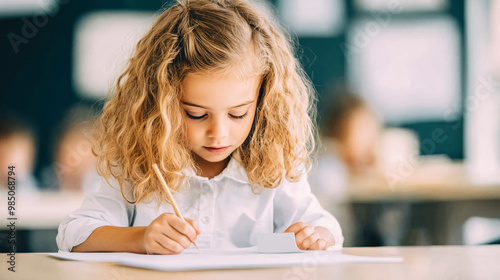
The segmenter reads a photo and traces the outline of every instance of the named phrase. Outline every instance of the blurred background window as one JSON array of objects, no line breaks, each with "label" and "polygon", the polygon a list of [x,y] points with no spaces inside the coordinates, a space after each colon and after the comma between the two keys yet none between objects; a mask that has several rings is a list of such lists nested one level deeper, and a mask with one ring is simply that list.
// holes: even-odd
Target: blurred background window
[{"label": "blurred background window", "polygon": [[330,37],[339,35],[344,27],[345,15],[344,0],[278,0],[277,7],[280,16],[279,19],[293,31],[297,36],[304,37]]},{"label": "blurred background window", "polygon": [[348,33],[348,46],[352,49],[347,61],[349,70],[348,74],[350,86],[357,89],[379,111],[388,125],[398,125],[426,121],[456,120],[457,112],[452,115],[443,114],[450,108],[459,107],[461,103],[460,85],[459,81],[460,73],[459,33],[454,20],[448,17],[440,17],[431,19],[415,20],[406,20],[396,19],[381,25],[372,19],[364,19],[354,22]]},{"label": "blurred background window", "polygon": [[441,11],[446,8],[448,8],[448,0],[421,0],[417,1],[411,0],[400,0],[396,1],[380,0],[355,0],[356,6],[358,8],[361,10],[370,11],[382,11],[386,9],[388,3],[398,3],[402,10],[406,12],[431,11]]},{"label": "blurred background window", "polygon": [[481,0],[477,1],[467,0],[466,5],[467,33],[467,63],[468,67],[466,93],[464,104],[464,113],[466,117],[465,131],[466,148],[465,146],[468,175],[471,181],[482,184],[500,184],[500,65],[499,61],[500,39],[500,6],[498,1]]},{"label": "blurred background window", "polygon": [[59,8],[58,1],[54,0],[2,0],[0,3],[0,17],[10,17],[29,16],[45,14],[52,14],[56,12]]},{"label": "blurred background window", "polygon": [[75,29],[73,76],[75,89],[84,97],[97,99],[106,97],[114,85],[114,83],[125,67],[137,43],[154,21],[155,17],[153,13],[149,12],[138,12],[104,11],[102,12],[95,12],[84,15],[76,24]]}]

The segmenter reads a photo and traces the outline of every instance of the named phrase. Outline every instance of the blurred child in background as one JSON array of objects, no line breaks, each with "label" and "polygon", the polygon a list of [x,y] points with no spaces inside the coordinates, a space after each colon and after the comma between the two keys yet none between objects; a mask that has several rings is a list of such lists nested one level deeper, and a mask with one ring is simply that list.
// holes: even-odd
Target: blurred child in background
[{"label": "blurred child in background", "polygon": [[0,189],[6,189],[8,182],[8,167],[13,166],[14,176],[16,184],[16,193],[33,193],[38,191],[38,185],[32,174],[36,155],[36,147],[35,134],[31,125],[25,120],[18,116],[15,116],[11,113],[4,112],[0,118],[0,170]]},{"label": "blurred child in background", "polygon": [[338,157],[343,163],[349,173],[354,174],[364,173],[374,169],[377,164],[377,151],[382,127],[379,120],[373,111],[363,99],[356,95],[348,91],[343,91],[336,96],[328,115],[326,119],[323,132],[326,139],[332,140],[334,143],[335,151]]},{"label": "blurred child in background", "polygon": [[91,149],[93,139],[92,128],[96,114],[89,106],[81,105],[77,105],[70,109],[63,119],[56,133],[53,150],[54,162],[47,168],[43,172],[44,186],[49,189],[56,189],[62,191],[90,193],[97,190],[99,185],[99,177],[96,170],[96,159]]},{"label": "blurred child in background", "polygon": [[322,125],[321,136],[321,145],[318,150],[317,164],[315,164],[310,177],[311,189],[329,212],[336,213],[337,220],[342,224],[347,246],[354,245],[352,238],[353,234],[352,213],[345,203],[350,178],[354,175],[380,174],[377,167],[378,142],[381,134],[382,126],[378,118],[364,100],[347,90],[343,89],[330,92],[334,97],[330,103],[329,109],[321,121]]},{"label": "blurred child in background", "polygon": [[321,145],[318,151],[318,160],[311,177],[311,183],[316,194],[329,200],[333,199],[337,201],[341,200],[345,193],[349,178],[353,175],[381,174],[378,168],[378,146],[382,131],[382,126],[376,115],[360,97],[346,90],[333,92],[334,98],[326,115],[322,121],[321,140]]}]

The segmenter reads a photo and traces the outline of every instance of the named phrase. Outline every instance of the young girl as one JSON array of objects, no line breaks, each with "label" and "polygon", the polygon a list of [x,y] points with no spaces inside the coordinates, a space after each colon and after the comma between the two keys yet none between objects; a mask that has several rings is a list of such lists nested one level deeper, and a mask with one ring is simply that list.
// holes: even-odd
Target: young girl
[{"label": "young girl", "polygon": [[[306,177],[309,156],[313,147],[313,126],[310,118],[312,93],[311,87],[293,56],[290,45],[281,33],[251,5],[241,0],[189,0],[179,2],[161,14],[151,29],[139,42],[127,68],[117,81],[115,95],[105,104],[100,122],[100,138],[95,149],[98,160],[98,169],[103,178],[100,191],[87,197],[81,208],[68,216],[60,225],[57,242],[61,251],[112,251],[154,254],[178,254],[195,241],[200,248],[246,247],[256,245],[258,233],[293,232],[299,249],[319,250],[342,246],[343,238],[338,221],[321,207],[309,188]],[[186,221],[176,216],[163,188],[151,167],[154,162],[158,165]]]}]

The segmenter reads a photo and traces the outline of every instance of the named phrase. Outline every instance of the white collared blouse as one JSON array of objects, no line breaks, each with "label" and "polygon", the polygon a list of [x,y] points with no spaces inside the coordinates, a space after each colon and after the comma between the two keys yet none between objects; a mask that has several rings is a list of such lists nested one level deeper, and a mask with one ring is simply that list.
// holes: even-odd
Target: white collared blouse
[{"label": "white collared blouse", "polygon": [[[188,178],[185,185],[174,197],[184,217],[196,220],[201,233],[197,238],[197,243],[200,248],[248,247],[257,245],[257,237],[259,233],[282,232],[295,222],[303,222],[312,226],[321,226],[331,230],[335,240],[335,245],[329,249],[341,248],[344,240],[340,226],[335,217],[322,208],[315,196],[311,192],[305,175],[297,183],[284,180],[279,187],[272,189],[260,188],[261,193],[253,192],[244,168],[233,157],[222,173],[211,179],[197,176],[192,169],[184,171]],[[80,209],[70,214],[60,224],[56,240],[60,251],[68,251],[85,241],[96,228],[107,225],[120,227],[147,226],[162,213],[167,212],[174,213],[173,207],[167,203],[161,203],[157,209],[157,202],[141,202],[135,205],[129,203],[123,199],[117,180],[109,179],[110,185],[102,178],[99,191],[86,197]]]}]

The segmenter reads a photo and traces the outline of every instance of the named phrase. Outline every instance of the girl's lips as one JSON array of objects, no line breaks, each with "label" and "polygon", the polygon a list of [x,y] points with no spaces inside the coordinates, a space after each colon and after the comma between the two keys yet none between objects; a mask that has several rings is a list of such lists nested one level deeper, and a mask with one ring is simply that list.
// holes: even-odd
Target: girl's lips
[{"label": "girl's lips", "polygon": [[208,151],[214,153],[221,153],[227,150],[228,148],[228,146],[224,146],[226,147],[203,147]]}]

